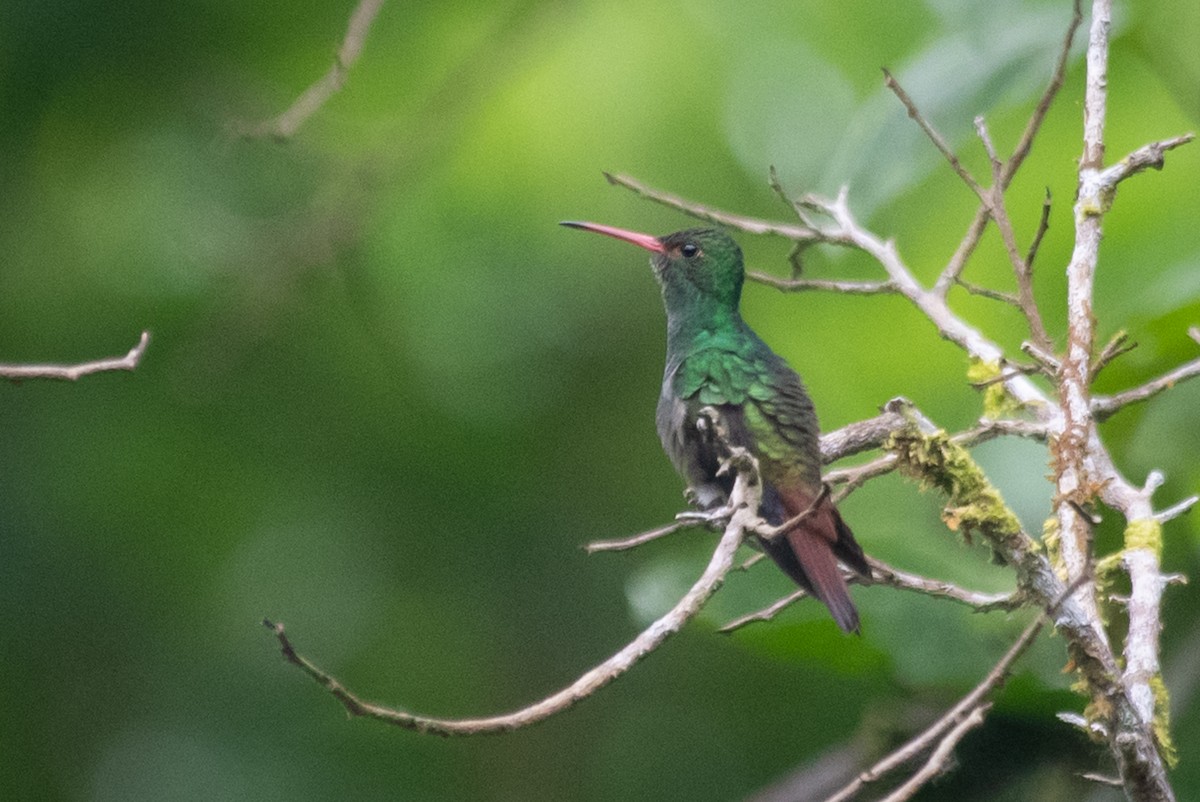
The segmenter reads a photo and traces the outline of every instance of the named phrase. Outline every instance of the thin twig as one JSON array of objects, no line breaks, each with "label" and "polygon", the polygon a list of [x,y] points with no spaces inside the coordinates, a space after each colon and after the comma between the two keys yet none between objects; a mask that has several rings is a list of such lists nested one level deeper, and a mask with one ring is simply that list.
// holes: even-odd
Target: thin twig
[{"label": "thin twig", "polygon": [[993,184],[987,192],[992,217],[997,226],[1010,261],[1018,287],[1018,308],[1025,317],[1035,343],[1048,350],[1052,347],[1033,294],[1031,268],[1019,251],[1004,197],[1003,168],[983,117],[978,115],[975,119],[976,130],[984,146],[992,166]]},{"label": "thin twig", "polygon": [[696,525],[689,521],[676,521],[627,538],[593,541],[586,544],[582,547],[588,554],[611,551],[625,551],[672,534],[682,529]]},{"label": "thin twig", "polygon": [[809,592],[802,588],[798,588],[782,598],[762,609],[732,620],[720,627],[717,631],[724,634],[729,634],[752,623],[770,621],[780,612],[798,601],[810,596]]},{"label": "thin twig", "polygon": [[1193,141],[1195,136],[1192,132],[1178,136],[1150,143],[1132,152],[1114,165],[1095,174],[1095,183],[1093,188],[1099,198],[1107,195],[1111,200],[1111,193],[1120,182],[1149,168],[1159,170],[1164,166],[1166,152]]},{"label": "thin twig", "polygon": [[1040,364],[1043,368],[1046,375],[1052,378],[1056,378],[1061,370],[1061,360],[1053,354],[1045,350],[1031,342],[1023,342],[1021,346],[1021,350]]},{"label": "thin twig", "polygon": [[843,802],[853,797],[865,785],[871,783],[921,754],[948,731],[953,732],[972,715],[972,711],[978,711],[988,695],[1003,685],[1013,664],[1031,645],[1042,628],[1045,618],[1044,613],[1030,623],[1014,643],[978,685],[941,717],[919,734],[862,773],[853,781],[836,794],[828,798],[825,802]]},{"label": "thin twig", "polygon": [[1105,346],[1097,357],[1092,369],[1092,380],[1113,360],[1131,351],[1138,346],[1136,342],[1129,342],[1127,332],[1121,330],[1114,335]]},{"label": "thin twig", "polygon": [[1107,775],[1103,775],[1095,772],[1086,772],[1079,775],[1081,779],[1083,779],[1103,785],[1119,788],[1123,786],[1122,780],[1118,777],[1112,777]]},{"label": "thin twig", "polygon": [[932,579],[901,570],[873,557],[867,557],[873,573],[869,579],[860,579],[860,585],[884,585],[957,602],[972,608],[975,612],[1010,611],[1023,605],[1027,599],[1019,592],[989,593],[968,590],[948,581]]},{"label": "thin twig", "polygon": [[686,200],[676,195],[654,189],[629,176],[605,172],[603,175],[610,184],[626,188],[647,199],[679,210],[696,218],[756,234],[768,234],[799,241],[813,240],[814,232],[810,229],[785,223],[767,221],[726,212],[701,204]]},{"label": "thin twig", "polygon": [[970,382],[970,386],[976,389],[983,389],[1005,381],[1016,375],[1028,375],[1036,373],[1042,373],[1044,369],[1042,365],[1011,363],[1004,363],[999,374],[983,380]]},{"label": "thin twig", "polygon": [[34,378],[42,378],[75,381],[84,376],[100,372],[121,370],[132,371],[137,368],[149,343],[150,336],[148,331],[143,331],[137,343],[125,356],[101,359],[72,365],[44,364],[0,364],[0,377],[16,381]]},{"label": "thin twig", "polygon": [[893,92],[905,107],[909,117],[913,119],[945,158],[955,172],[970,189],[986,204],[990,203],[987,194],[958,158],[944,138],[923,115],[915,103],[886,67],[883,71],[885,85]]},{"label": "thin twig", "polygon": [[829,464],[839,459],[880,447],[892,433],[907,425],[907,421],[903,414],[905,408],[912,406],[911,401],[902,397],[896,397],[884,404],[878,416],[854,423],[824,434],[820,438],[821,459],[823,464]]},{"label": "thin twig", "polygon": [[810,517],[829,496],[831,487],[823,482],[820,492],[804,510],[776,527],[771,527],[759,532],[760,536],[766,541],[771,541],[783,536],[794,529]]},{"label": "thin twig", "polygon": [[1058,92],[1064,83],[1066,68],[1072,43],[1083,19],[1081,0],[1073,0],[1072,9],[1072,16],[1062,42],[1050,82],[1039,101],[1027,124],[1017,145],[1005,166],[1002,184],[1006,188],[1030,152],[1034,141]]},{"label": "thin twig", "polygon": [[910,799],[927,783],[945,771],[955,748],[965,735],[982,724],[987,713],[993,706],[989,703],[984,703],[970,710],[961,721],[942,737],[936,748],[925,763],[906,781],[881,800],[881,802],[905,802]]},{"label": "thin twig", "polygon": [[248,138],[269,137],[279,141],[286,141],[337,92],[344,86],[349,72],[361,54],[368,34],[384,0],[360,0],[351,14],[344,38],[336,53],[334,61],[326,73],[301,93],[289,108],[277,116],[240,131],[241,136]]},{"label": "thin twig", "polygon": [[980,204],[962,239],[943,270],[932,290],[944,300],[952,287],[960,283],[960,277],[979,243],[990,219],[990,210],[986,204]]},{"label": "thin twig", "polygon": [[874,282],[812,279],[783,279],[766,273],[751,271],[745,276],[751,280],[787,292],[816,291],[829,291],[855,295],[896,294],[900,289],[891,281],[878,281]]},{"label": "thin twig", "polygon": [[1052,195],[1048,186],[1045,193],[1038,226],[1025,258],[1025,262],[1031,270],[1045,235],[1048,231],[1052,204]]},{"label": "thin twig", "polygon": [[763,552],[756,552],[747,558],[737,566],[736,570],[743,572],[749,571],[752,567],[763,560],[767,559],[767,555]]},{"label": "thin twig", "polygon": [[1159,523],[1165,523],[1189,512],[1196,503],[1200,501],[1200,496],[1192,495],[1169,507],[1154,514],[1153,518]]},{"label": "thin twig", "polygon": [[1020,310],[1021,306],[1020,300],[1015,295],[985,287],[968,282],[964,279],[958,278],[955,282],[970,294],[999,301]]},{"label": "thin twig", "polygon": [[[848,583],[865,586],[882,585],[957,602],[970,607],[977,612],[988,612],[996,610],[1013,610],[1023,605],[1026,599],[1019,593],[986,593],[971,591],[944,580],[932,579],[898,569],[876,558],[867,557],[872,572],[869,578],[852,571],[843,570],[843,577]],[[798,589],[765,607],[727,622],[717,631],[728,634],[753,623],[770,621],[786,608],[810,595],[806,590]]]},{"label": "thin twig", "polygon": [[[1066,69],[1072,43],[1083,18],[1080,0],[1074,0],[1071,18],[1061,44],[1051,78],[1028,121],[1012,154],[1006,163],[1001,177],[1000,186],[1006,190],[1026,158],[1053,102],[1064,83]],[[988,204],[981,204],[959,245],[934,285],[933,291],[944,299],[961,274],[984,232],[989,215]]]}]

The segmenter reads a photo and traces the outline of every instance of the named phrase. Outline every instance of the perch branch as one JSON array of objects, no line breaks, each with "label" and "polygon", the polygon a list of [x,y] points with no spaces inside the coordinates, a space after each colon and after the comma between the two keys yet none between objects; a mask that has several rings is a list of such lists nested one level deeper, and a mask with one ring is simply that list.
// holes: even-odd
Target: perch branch
[{"label": "perch branch", "polygon": [[[887,402],[877,416],[850,424],[822,435],[820,439],[821,459],[825,465],[849,456],[880,447],[891,434],[909,425],[909,420],[903,412],[912,408],[912,403],[903,397],[897,397]],[[999,421],[982,421],[977,427],[953,436],[957,443],[975,444],[1002,434],[1010,434],[1044,440],[1045,430],[1036,423],[1012,420]],[[680,520],[625,538],[594,541],[582,546],[587,553],[629,550],[704,522],[688,519]],[[855,468],[830,473],[833,482],[859,485],[870,478],[887,472],[895,466],[895,456],[886,455],[876,460]]]},{"label": "perch branch", "polygon": [[263,622],[276,636],[285,659],[300,669],[334,696],[351,716],[371,718],[405,729],[445,736],[466,736],[512,731],[542,721],[571,707],[608,685],[653,651],[694,617],[721,585],[733,566],[736,553],[748,532],[763,526],[757,514],[762,493],[757,466],[748,454],[737,449],[729,464],[737,463],[735,480],[728,507],[731,512],[723,534],[703,574],[673,608],[653,623],[614,655],[583,674],[569,686],[535,703],[508,714],[482,718],[449,719],[424,716],[362,700],[333,677],[295,650],[281,623]]},{"label": "perch branch", "polygon": [[106,358],[72,365],[36,364],[25,365],[19,364],[0,364],[0,377],[16,381],[33,378],[44,378],[74,381],[84,376],[100,372],[120,370],[131,371],[135,370],[139,364],[149,343],[150,336],[148,331],[143,331],[137,344],[123,357]]}]

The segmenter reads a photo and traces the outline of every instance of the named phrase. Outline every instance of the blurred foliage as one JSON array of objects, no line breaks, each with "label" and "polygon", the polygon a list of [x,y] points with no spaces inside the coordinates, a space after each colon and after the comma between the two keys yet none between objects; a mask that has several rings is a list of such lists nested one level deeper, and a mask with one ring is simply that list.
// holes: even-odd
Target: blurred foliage
[{"label": "blurred foliage", "polygon": [[[880,84],[879,67],[889,66],[977,173],[987,172],[970,120],[983,112],[1001,149],[1011,148],[1047,79],[1069,15],[1066,2],[927,3],[596,3],[386,4],[345,87],[287,144],[232,138],[233,124],[275,115],[328,66],[352,3],[12,2],[0,11],[0,360],[73,361],[124,352],[147,327],[155,337],[137,373],[0,387],[0,799],[734,799],[776,780],[852,738],[878,749],[973,685],[1018,633],[1029,613],[975,615],[957,606],[880,588],[858,590],[865,635],[844,639],[812,603],[728,638],[713,627],[786,593],[788,583],[767,565],[733,577],[701,621],[602,694],[556,720],[510,736],[449,742],[347,720],[335,703],[282,661],[259,618],[282,618],[300,647],[366,697],[440,715],[510,710],[556,688],[616,649],[692,580],[713,541],[684,534],[628,555],[583,555],[579,543],[649,529],[681,509],[680,484],[659,452],[653,426],[663,340],[660,302],[641,255],[555,227],[560,218],[592,219],[663,234],[689,221],[602,182],[603,168],[742,213],[787,217],[764,181],[773,163],[792,192],[850,187],[853,207],[930,281],[953,250],[976,204]],[[749,286],[746,316],[806,376],[828,429],[860,418],[901,392],[950,429],[970,424],[981,409],[961,354],[900,300],[780,294]],[[1197,353],[1184,331],[1200,319],[1199,148],[1172,152],[1166,169],[1124,184],[1107,224],[1095,309],[1102,337],[1125,327],[1140,346],[1101,375],[1102,392],[1129,387]],[[1062,643],[1046,637],[1023,663],[986,727],[963,742],[960,769],[922,799],[1079,798],[1099,752],[1052,715],[1082,702],[1064,691]],[[1200,124],[1194,1],[1121,7],[1110,62],[1109,158]],[[1009,587],[1012,578],[944,529],[937,499],[892,476],[853,495],[844,510],[867,550],[908,569],[989,590]],[[1048,186],[1055,211],[1036,269],[1048,325],[1060,334],[1082,84],[1079,38],[1065,89],[1008,201],[1021,240],[1031,237]],[[1164,504],[1198,489],[1197,383],[1116,416],[1102,430],[1130,478],[1165,469]],[[1167,594],[1164,646],[1182,761],[1174,776],[1182,799],[1200,794],[1200,717],[1195,710],[1198,592],[1176,587]],[[978,448],[978,458],[1033,532],[1050,508],[1045,449],[1007,440]],[[991,301],[955,294],[962,313],[1012,349],[1023,337],[1019,316]],[[1196,574],[1195,517],[1167,526],[1166,568]],[[967,271],[970,280],[1007,288],[1010,270],[992,231]],[[820,250],[806,263],[813,276],[874,276],[860,255]],[[752,266],[784,272],[786,242],[741,238]],[[1100,548],[1113,548],[1120,527],[1111,519],[1097,533]]]}]

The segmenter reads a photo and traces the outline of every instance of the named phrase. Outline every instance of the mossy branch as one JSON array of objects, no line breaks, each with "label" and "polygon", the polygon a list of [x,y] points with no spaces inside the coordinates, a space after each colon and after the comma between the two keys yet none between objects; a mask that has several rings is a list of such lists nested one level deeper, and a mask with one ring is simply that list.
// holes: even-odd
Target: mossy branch
[{"label": "mossy branch", "polygon": [[968,543],[974,534],[981,535],[992,548],[995,560],[1000,564],[1019,563],[1027,553],[1038,550],[1038,544],[1024,532],[1019,521],[965,447],[955,442],[944,431],[924,432],[915,422],[912,426],[894,432],[885,447],[897,456],[901,473],[918,480],[924,489],[937,489],[948,498],[942,516],[949,529],[961,533]]}]

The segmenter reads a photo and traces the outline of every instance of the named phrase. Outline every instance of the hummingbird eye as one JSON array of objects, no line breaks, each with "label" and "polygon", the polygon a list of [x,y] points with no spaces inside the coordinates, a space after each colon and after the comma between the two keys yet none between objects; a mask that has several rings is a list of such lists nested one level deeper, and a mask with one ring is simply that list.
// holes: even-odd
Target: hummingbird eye
[{"label": "hummingbird eye", "polygon": [[680,251],[681,255],[689,259],[693,258],[700,253],[700,249],[695,243],[688,242],[681,246]]}]

